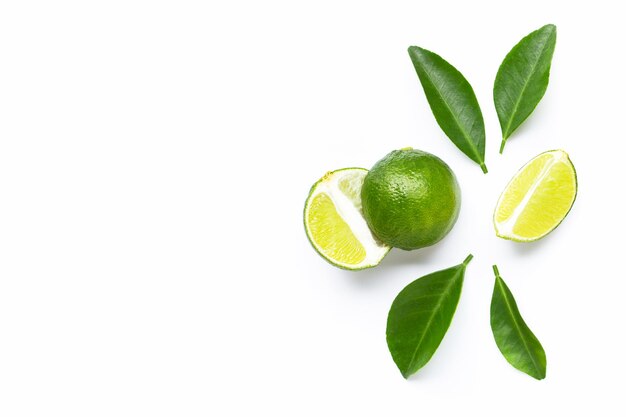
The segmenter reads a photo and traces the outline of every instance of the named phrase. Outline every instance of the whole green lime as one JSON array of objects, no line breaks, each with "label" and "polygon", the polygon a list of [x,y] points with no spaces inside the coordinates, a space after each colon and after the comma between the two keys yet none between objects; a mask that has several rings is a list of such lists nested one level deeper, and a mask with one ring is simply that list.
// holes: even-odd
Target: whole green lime
[{"label": "whole green lime", "polygon": [[415,149],[406,148],[393,151],[376,163],[366,176],[361,191],[363,215],[374,235],[385,244],[406,250],[412,250],[432,245],[441,240],[453,227],[458,217],[461,201],[461,193],[456,177],[448,165],[435,155]]}]

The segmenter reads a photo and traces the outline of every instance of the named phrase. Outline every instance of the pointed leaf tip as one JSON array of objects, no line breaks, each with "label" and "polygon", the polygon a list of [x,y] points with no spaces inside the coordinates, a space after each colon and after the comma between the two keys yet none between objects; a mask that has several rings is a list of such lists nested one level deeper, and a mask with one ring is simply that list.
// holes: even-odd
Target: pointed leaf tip
[{"label": "pointed leaf tip", "polygon": [[555,24],[551,24],[551,23],[543,26],[540,30],[543,30],[556,32],[557,30],[557,28]]}]

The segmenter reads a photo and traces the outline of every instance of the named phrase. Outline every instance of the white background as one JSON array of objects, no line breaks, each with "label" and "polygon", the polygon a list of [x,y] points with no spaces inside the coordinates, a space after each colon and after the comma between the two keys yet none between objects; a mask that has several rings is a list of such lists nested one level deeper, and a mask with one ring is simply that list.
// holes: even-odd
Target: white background
[{"label": "white background", "polygon": [[[624,212],[624,25],[618,2],[456,2],[134,1],[6,1],[0,7],[0,416],[276,416],[483,415],[624,415],[625,338]],[[302,224],[302,208],[310,186],[327,171],[348,166],[369,167],[390,151],[407,145],[439,155],[456,171],[464,196],[458,225],[440,245],[414,252],[392,251],[379,267],[361,272],[342,271],[326,263],[310,248]],[[453,324],[431,362],[407,382],[401,377],[388,352],[385,340],[386,313],[397,292],[418,276],[459,263],[469,253],[474,254]],[[534,244],[517,244],[495,238],[490,218],[499,193],[518,168],[541,151],[565,148],[579,171],[579,196],[569,216],[553,234]],[[414,44],[435,51],[457,67],[473,85],[483,111],[487,132],[487,176],[449,142],[435,123],[405,49]],[[503,57],[522,36],[549,22],[558,25],[558,40],[548,92],[532,116],[510,140],[502,157],[497,154],[501,134],[491,99],[493,78]],[[547,379],[538,382],[510,367],[498,352],[488,325],[493,263],[497,263],[525,318],[548,352]]]}]

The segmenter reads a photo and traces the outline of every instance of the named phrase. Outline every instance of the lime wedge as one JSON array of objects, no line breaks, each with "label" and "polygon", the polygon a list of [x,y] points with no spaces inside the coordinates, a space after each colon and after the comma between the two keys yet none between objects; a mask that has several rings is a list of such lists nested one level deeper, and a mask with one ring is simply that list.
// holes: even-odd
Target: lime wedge
[{"label": "lime wedge", "polygon": [[508,184],[498,200],[494,214],[494,224],[497,236],[506,239],[522,242],[528,242],[540,239],[556,228],[568,214],[575,200],[577,192],[577,179],[575,169],[567,153],[561,150],[555,150],[542,153],[523,166]]},{"label": "lime wedge", "polygon": [[368,170],[360,168],[348,168],[329,172],[313,185],[305,204],[304,215],[305,230],[310,241],[319,254],[332,264],[342,268],[354,270],[368,268],[378,265],[391,248],[377,240],[368,227],[362,214],[360,191]]}]

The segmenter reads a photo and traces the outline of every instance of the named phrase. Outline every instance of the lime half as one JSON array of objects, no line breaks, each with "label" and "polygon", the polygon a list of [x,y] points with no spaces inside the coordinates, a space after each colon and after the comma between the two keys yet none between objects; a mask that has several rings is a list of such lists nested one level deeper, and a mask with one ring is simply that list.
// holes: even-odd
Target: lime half
[{"label": "lime half", "polygon": [[555,150],[542,153],[531,160],[516,174],[506,187],[498,200],[494,214],[494,224],[497,236],[506,239],[523,242],[535,241],[545,236],[557,227],[568,214],[575,200],[577,192],[577,179],[575,169],[567,153],[561,150]]},{"label": "lime half", "polygon": [[318,253],[329,262],[342,268],[354,270],[368,268],[378,265],[391,248],[376,239],[367,225],[363,217],[361,205],[361,188],[365,177],[368,171],[362,168],[347,168],[329,172],[313,185],[305,204],[304,215],[304,222],[307,235],[311,243]]}]

